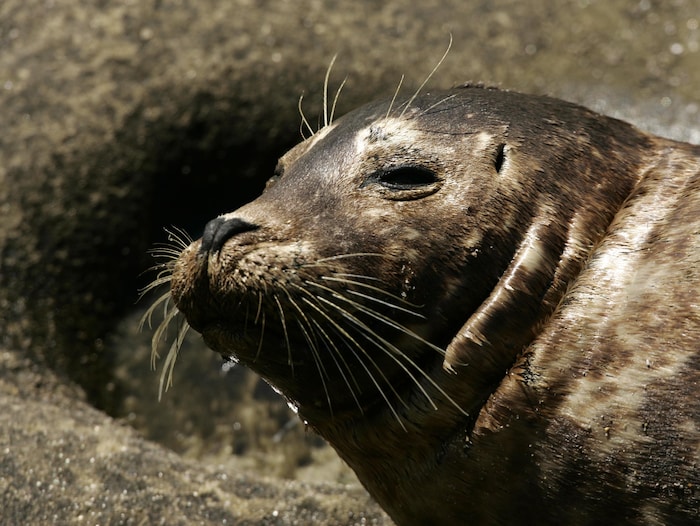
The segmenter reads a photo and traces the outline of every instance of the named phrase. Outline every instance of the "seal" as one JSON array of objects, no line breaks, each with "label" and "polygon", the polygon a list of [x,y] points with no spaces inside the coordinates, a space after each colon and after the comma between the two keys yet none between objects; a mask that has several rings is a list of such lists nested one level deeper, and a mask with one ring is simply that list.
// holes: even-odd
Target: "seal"
[{"label": "seal", "polygon": [[[648,135],[627,124],[563,101],[467,84],[453,90],[419,94],[404,102],[382,101],[364,106],[327,125],[282,157],[262,196],[208,223],[201,240],[186,244],[158,282],[169,282],[174,304],[164,326],[181,313],[213,350],[254,370],[284,394],[303,420],[334,447],[396,524],[686,524],[698,519],[700,500],[700,147]],[[177,341],[168,357],[173,364]]]}]

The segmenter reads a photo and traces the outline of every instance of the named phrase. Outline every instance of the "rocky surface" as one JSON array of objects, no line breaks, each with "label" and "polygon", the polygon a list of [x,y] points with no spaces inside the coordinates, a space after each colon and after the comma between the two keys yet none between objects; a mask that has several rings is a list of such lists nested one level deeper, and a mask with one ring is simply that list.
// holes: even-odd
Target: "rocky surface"
[{"label": "rocky surface", "polygon": [[[420,84],[454,36],[452,52],[429,85],[442,87],[478,79],[522,91],[553,94],[628,119],[655,133],[700,143],[700,17],[695,0],[666,2],[573,0],[556,3],[429,1],[362,1],[344,4],[323,0],[284,2],[155,0],[151,1],[5,0],[0,4],[0,405],[0,489],[3,514],[12,523],[291,524],[295,523],[388,524],[386,519],[347,472],[302,425],[288,427],[291,414],[259,381],[238,371],[221,376],[214,357],[193,338],[176,368],[175,388],[157,405],[157,379],[149,370],[149,334],[137,334],[137,289],[147,284],[148,248],[165,239],[162,228],[175,224],[195,235],[207,220],[256,196],[283,151],[299,140],[298,98],[303,92],[305,113],[313,124],[320,113],[324,72],[334,53],[339,54],[330,82],[333,91],[347,75],[337,114],[379,96],[390,96],[405,73],[404,94]],[[333,481],[312,483],[260,477],[267,476]],[[142,437],[160,441],[177,454]]]},{"label": "rocky surface", "polygon": [[0,489],[2,493],[1,524],[165,524],[169,525],[220,524],[280,525],[291,524],[387,524],[383,515],[361,488],[329,484],[271,480],[232,471],[225,467],[184,459],[172,452],[140,438],[134,430],[113,420],[86,403],[77,392],[13,353],[1,353],[0,366],[4,380],[0,385]]}]

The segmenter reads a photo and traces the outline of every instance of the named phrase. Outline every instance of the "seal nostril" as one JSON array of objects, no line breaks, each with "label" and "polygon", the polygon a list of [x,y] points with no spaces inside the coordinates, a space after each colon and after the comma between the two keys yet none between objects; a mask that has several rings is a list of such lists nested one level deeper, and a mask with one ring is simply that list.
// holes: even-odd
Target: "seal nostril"
[{"label": "seal nostril", "polygon": [[199,252],[200,256],[209,253],[218,253],[221,249],[226,241],[235,235],[258,229],[258,225],[247,222],[239,218],[231,218],[217,217],[206,224],[202,237]]}]

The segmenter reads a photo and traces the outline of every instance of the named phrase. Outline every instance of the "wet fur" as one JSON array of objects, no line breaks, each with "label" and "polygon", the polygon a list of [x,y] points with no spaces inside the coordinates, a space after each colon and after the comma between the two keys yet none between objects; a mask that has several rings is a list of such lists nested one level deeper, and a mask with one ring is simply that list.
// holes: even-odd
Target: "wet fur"
[{"label": "wet fur", "polygon": [[[256,227],[234,232],[222,243],[202,252],[200,240],[164,253],[169,260],[158,283],[170,282],[175,308],[166,309],[166,326],[182,312],[213,349],[254,369],[284,393],[299,408],[299,415],[333,445],[397,524],[683,524],[698,518],[700,474],[700,300],[700,148],[645,135],[627,124],[557,100],[471,86],[452,90],[371,104],[328,124],[282,158],[275,177],[259,199],[219,219],[216,229],[238,219]],[[398,166],[419,166],[437,174],[437,181],[395,190],[381,179]],[[178,342],[169,353],[171,370]]]}]

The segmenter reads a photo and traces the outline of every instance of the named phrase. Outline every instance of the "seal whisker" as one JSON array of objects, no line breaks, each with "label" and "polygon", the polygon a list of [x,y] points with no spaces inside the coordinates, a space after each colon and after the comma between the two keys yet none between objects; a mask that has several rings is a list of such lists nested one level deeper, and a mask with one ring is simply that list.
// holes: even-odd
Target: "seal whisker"
[{"label": "seal whisker", "polygon": [[371,301],[378,303],[393,309],[399,310],[406,313],[418,318],[423,319],[427,319],[424,315],[414,311],[399,306],[393,303],[388,302],[360,292],[349,289],[346,289],[346,292]]},{"label": "seal whisker", "polygon": [[166,229],[168,236],[168,240],[173,243],[158,243],[147,252],[156,259],[165,260],[149,268],[147,272],[162,269],[171,271],[171,264],[179,258],[183,251],[190,244],[186,240],[189,236],[183,231],[181,235],[172,233]]},{"label": "seal whisker", "polygon": [[[427,108],[420,113],[419,116],[423,116],[427,115],[431,113],[436,113],[431,111],[432,110],[438,106],[443,104],[448,101],[456,97],[456,96],[457,95],[454,94],[447,96]],[[449,108],[444,111],[447,111],[452,108]]]},{"label": "seal whisker", "polygon": [[[433,408],[437,411],[437,407],[430,396],[412,373],[398,360],[397,356],[402,358],[432,385],[436,389],[457,409],[467,417],[468,414],[437,382],[412,359],[399,349],[388,341],[380,336],[368,326],[358,318],[330,300],[325,298],[318,298],[321,300],[326,300],[330,304],[335,306],[342,314],[346,315],[351,322],[356,323],[370,334],[379,339],[384,346],[379,347],[391,352],[387,352],[395,361],[411,378],[424,395]],[[424,339],[408,329],[380,314],[357,303],[342,297],[337,294],[333,294],[333,297],[350,302],[355,308],[391,326],[420,341],[432,349],[443,355],[445,351]]]},{"label": "seal whisker", "polygon": [[[245,312],[243,326],[243,334],[244,336],[248,334],[248,329],[250,321],[250,303],[246,301],[245,306]],[[241,302],[239,302],[239,307],[241,304]]]},{"label": "seal whisker", "polygon": [[[387,296],[399,302],[412,307],[419,308],[420,306],[411,303],[402,298],[380,288],[360,282],[336,277],[337,276],[321,276],[321,279],[328,281],[332,281],[362,287]],[[393,303],[349,289],[346,289],[347,292],[384,305],[405,312],[421,319],[425,319],[425,316],[415,311],[405,308]]]},{"label": "seal whisker", "polygon": [[[425,304],[421,305],[409,301],[405,298],[397,295],[383,288],[356,280],[365,280],[377,283],[391,287],[385,280],[372,276],[360,274],[352,274],[333,271],[331,275],[321,275],[320,279],[328,281],[332,281],[369,289],[379,293],[400,303],[414,309],[419,309],[424,308]],[[418,316],[423,316],[415,311],[412,312]],[[399,308],[397,305],[391,305]],[[349,291],[352,289],[344,289]]]},{"label": "seal whisker", "polygon": [[319,350],[315,342],[316,338],[311,338],[310,336],[315,334],[312,326],[304,311],[294,299],[288,290],[284,289],[287,298],[294,309],[298,312],[299,316],[295,318],[306,340],[310,347],[315,358],[317,358],[321,366],[323,374],[326,378],[330,378],[320,358]]},{"label": "seal whisker", "polygon": [[[149,329],[152,328],[152,316],[156,309],[163,303],[167,306],[171,298],[171,294],[169,290],[167,292],[158,297],[146,311],[141,318],[138,325],[138,330],[141,331],[147,322]],[[167,309],[166,312],[167,315]]]},{"label": "seal whisker", "polygon": [[[420,305],[409,301],[402,297],[392,293],[387,290],[356,280],[365,280],[375,282],[389,286],[386,281],[378,277],[360,274],[353,274],[333,271],[333,276],[319,276],[324,280],[341,282],[371,289],[397,301],[398,302],[412,308],[419,309],[424,308],[425,305]],[[341,278],[354,278],[345,280]],[[351,289],[345,289],[349,291]]]},{"label": "seal whisker", "polygon": [[[307,281],[308,284],[322,289],[331,294],[331,296],[348,303],[357,309],[374,318],[418,341],[436,351],[443,357],[446,351],[426,340],[408,328],[392,319],[360,303],[353,301],[339,293],[338,291],[313,282]],[[402,310],[398,307],[393,307]],[[415,314],[409,311],[410,314]]]},{"label": "seal whisker", "polygon": [[[192,241],[191,237],[183,230],[177,227],[172,227],[172,231],[166,228],[165,230],[168,235],[168,240],[172,243],[159,243],[147,252],[155,258],[163,261],[158,263],[149,268],[146,272],[153,272],[157,271],[156,278],[139,291],[139,300],[141,300],[146,294],[162,285],[168,284],[172,279],[172,268],[175,261],[179,258],[183,251]],[[168,295],[159,297],[156,303],[161,303]],[[150,308],[147,312],[150,326],[150,316],[153,311]],[[142,328],[143,322],[138,327]]]},{"label": "seal whisker", "polygon": [[337,53],[332,58],[330,63],[326,71],[323,88],[323,119],[324,127],[327,127],[329,123],[328,116],[328,87],[330,75],[332,69],[335,62],[337,58]]},{"label": "seal whisker", "polygon": [[261,321],[261,329],[259,341],[257,349],[253,360],[255,363],[258,359],[262,350],[263,343],[265,330],[266,318],[265,313],[263,311]]},{"label": "seal whisker", "polygon": [[156,367],[156,361],[159,356],[157,349],[165,334],[170,323],[181,313],[176,307],[168,311],[169,298],[164,302],[164,318],[154,332],[151,342],[152,343],[151,356],[151,365],[154,370]]},{"label": "seal whisker", "polygon": [[168,236],[168,240],[175,242],[175,247],[179,247],[181,251],[185,249],[194,241],[192,237],[183,229],[179,227],[175,226],[171,226],[171,229],[166,228],[164,229]]},{"label": "seal whisker", "polygon": [[287,328],[286,319],[283,308],[281,304],[277,295],[273,295],[274,300],[278,307],[280,315],[280,320],[283,330],[286,345],[288,352],[288,364],[291,368],[292,372],[292,375],[294,375],[294,367],[292,359],[292,352]]},{"label": "seal whisker", "polygon": [[[164,338],[171,323],[178,318],[181,324],[176,337],[167,353],[159,384],[159,400],[161,400],[166,374],[168,378],[165,390],[172,382],[172,373],[179,349],[190,326],[177,307],[171,304],[172,294],[170,290],[157,298],[148,308],[139,321],[138,330],[142,330],[146,322],[151,328],[153,314],[159,307],[163,307],[163,319],[154,332],[151,341],[151,368],[156,370],[156,362],[159,357],[158,347]],[[182,229],[175,226],[170,229],[165,229],[170,243],[162,243],[149,251],[152,256],[166,261],[153,266],[150,271],[158,270],[157,277],[139,292],[139,300],[152,291],[164,285],[171,283],[172,277],[173,264],[192,241],[191,237]]]},{"label": "seal whisker", "polygon": [[162,285],[171,281],[172,271],[172,263],[178,258],[181,253],[166,255],[161,254],[151,251],[151,254],[158,258],[165,258],[169,261],[155,264],[141,274],[156,272],[156,277],[145,286],[139,290],[139,301],[149,292]]},{"label": "seal whisker", "polygon": [[300,133],[304,141],[307,137],[304,134],[304,126],[310,133],[312,137],[315,133],[313,128],[309,123],[303,111],[303,105],[302,107],[303,99],[303,94],[301,94],[299,98],[298,105],[298,110],[300,114],[301,118],[300,129]]},{"label": "seal whisker", "polygon": [[[178,246],[167,244],[157,244],[154,248],[148,251],[152,255],[157,258],[163,258],[169,260],[176,260],[182,252],[182,249]],[[159,267],[157,264],[155,268]]]},{"label": "seal whisker", "polygon": [[338,100],[342,90],[345,85],[347,81],[348,77],[346,76],[338,88],[334,97],[334,98],[329,119],[329,124],[333,124],[333,121]]},{"label": "seal whisker", "polygon": [[181,325],[178,331],[176,338],[173,342],[166,356],[160,377],[159,384],[158,400],[161,400],[163,392],[168,390],[168,389],[173,383],[173,373],[176,360],[180,349],[184,341],[184,339],[190,327],[189,323],[182,316],[181,321]]},{"label": "seal whisker", "polygon": [[[406,356],[403,352],[385,339],[380,336],[367,325],[345,309],[328,299],[323,297],[318,297],[318,300],[336,309],[342,317],[346,319],[361,330],[360,333],[365,339],[387,355],[410,377],[414,384],[423,394],[425,398],[432,407],[437,411],[437,406],[425,389],[415,376],[399,358],[399,356],[407,360],[407,362],[424,375],[429,380],[431,380],[427,374],[412,360]],[[435,384],[436,387],[440,388]]]},{"label": "seal whisker", "polygon": [[[331,379],[327,372],[323,363],[321,355],[316,344],[310,334],[315,334],[313,328],[304,312],[290,294],[288,290],[283,289],[290,303],[299,314],[300,317],[296,318],[297,322],[304,337],[308,344],[314,358],[314,362],[317,368],[331,415],[333,414],[332,404],[330,394],[327,386],[326,379]],[[307,332],[307,326],[309,330]]]},{"label": "seal whisker", "polygon": [[388,119],[391,112],[396,99],[400,91],[400,89],[405,78],[405,75],[402,74],[398,84],[389,105],[387,112],[384,119]]},{"label": "seal whisker", "polygon": [[257,325],[262,309],[263,301],[263,296],[262,292],[258,291],[258,304],[255,318],[253,324]]},{"label": "seal whisker", "polygon": [[364,414],[364,410],[352,386],[341,365],[338,361],[338,357],[341,361],[356,388],[361,392],[361,388],[347,362],[344,356],[337,347],[331,337],[325,331],[320,323],[313,318],[310,318],[316,329],[321,335],[323,339],[327,344],[326,348],[329,350],[330,355],[349,390],[358,408],[362,414]]},{"label": "seal whisker", "polygon": [[321,356],[311,336],[306,329],[300,318],[297,318],[297,322],[304,337],[308,344],[314,359],[314,363],[319,374],[319,378],[320,378],[331,418],[333,417],[334,413],[330,393],[328,389],[326,378],[329,378],[322,361]]},{"label": "seal whisker", "polygon": [[331,108],[330,116],[328,112],[328,90],[330,75],[331,72],[338,55],[336,53],[332,59],[326,72],[323,88],[323,107],[324,127],[326,127],[333,123],[333,120],[337,103],[341,92],[348,78],[347,75],[336,91]]},{"label": "seal whisker", "polygon": [[138,300],[142,299],[148,293],[162,285],[170,283],[172,278],[170,269],[161,271],[158,277],[152,281],[147,285],[138,291],[139,295]]},{"label": "seal whisker", "polygon": [[401,396],[376,362],[360,343],[354,338],[339,324],[328,317],[333,330],[343,337],[343,341],[346,347],[352,354],[358,363],[363,369],[392,414],[394,418],[404,431],[408,431],[401,417],[386,393],[384,389],[368,366],[365,360],[367,360],[372,367],[379,375],[382,381],[389,389],[399,403],[405,407],[408,407],[407,403]]},{"label": "seal whisker", "polygon": [[322,263],[326,263],[332,261],[336,261],[342,259],[356,257],[380,257],[384,258],[391,257],[386,254],[380,253],[363,252],[361,253],[354,253],[340,254],[323,258],[318,259],[311,263],[305,263],[301,266],[306,267],[312,267],[317,266]]},{"label": "seal whisker", "polygon": [[434,74],[439,68],[442,64],[447,56],[452,46],[453,40],[452,34],[450,32],[450,38],[448,46],[446,50],[441,58],[426,78],[413,95],[405,104],[403,110],[399,116],[399,118],[402,118],[413,102],[418,96]]},{"label": "seal whisker", "polygon": [[[382,379],[390,389],[398,401],[407,407],[406,403],[396,390],[393,385],[386,376],[381,368],[359,342],[354,338],[323,309],[318,300],[320,299],[301,287],[295,286],[312,299],[302,298],[302,301],[322,316],[328,322],[330,327],[341,335],[346,345],[361,366],[364,370],[382,398],[386,403],[390,411],[403,430],[407,430],[403,422],[396,409],[389,399],[372,372],[368,368],[364,360],[356,353],[355,348],[367,359],[380,375]],[[353,347],[348,343],[352,343]]]},{"label": "seal whisker", "polygon": [[[417,364],[398,348],[380,336],[354,315],[329,299],[317,296],[318,300],[325,302],[335,308],[347,319],[363,330],[363,336],[389,355],[411,378],[415,384],[423,393],[434,409],[438,408],[430,396],[417,379],[396,356],[400,356],[404,359],[425,378],[462,413],[467,414],[457,402],[453,399]],[[317,287],[328,293],[333,297],[348,303],[358,310],[422,343],[432,349],[437,351],[442,357],[446,354],[444,350],[421,337],[413,331],[382,314],[344,296],[335,290],[320,284],[307,280],[308,285]],[[372,335],[379,340],[368,338],[367,334]]]},{"label": "seal whisker", "polygon": [[385,283],[385,281],[375,276],[371,276],[362,274],[355,274],[339,272],[334,272],[334,276],[339,276],[348,278],[365,279],[369,281],[373,281],[378,282]]},{"label": "seal whisker", "polygon": [[[317,328],[324,340],[330,345],[329,349],[331,356],[357,404],[361,412],[364,412],[355,393],[340,364],[336,358],[336,354],[342,362],[356,387],[361,391],[359,384],[343,355],[339,350],[332,339],[323,329],[321,325],[312,316],[306,320],[310,319]],[[309,296],[315,301],[316,298],[305,289],[297,286],[297,288]],[[296,307],[306,319],[306,317],[297,304]]]}]

